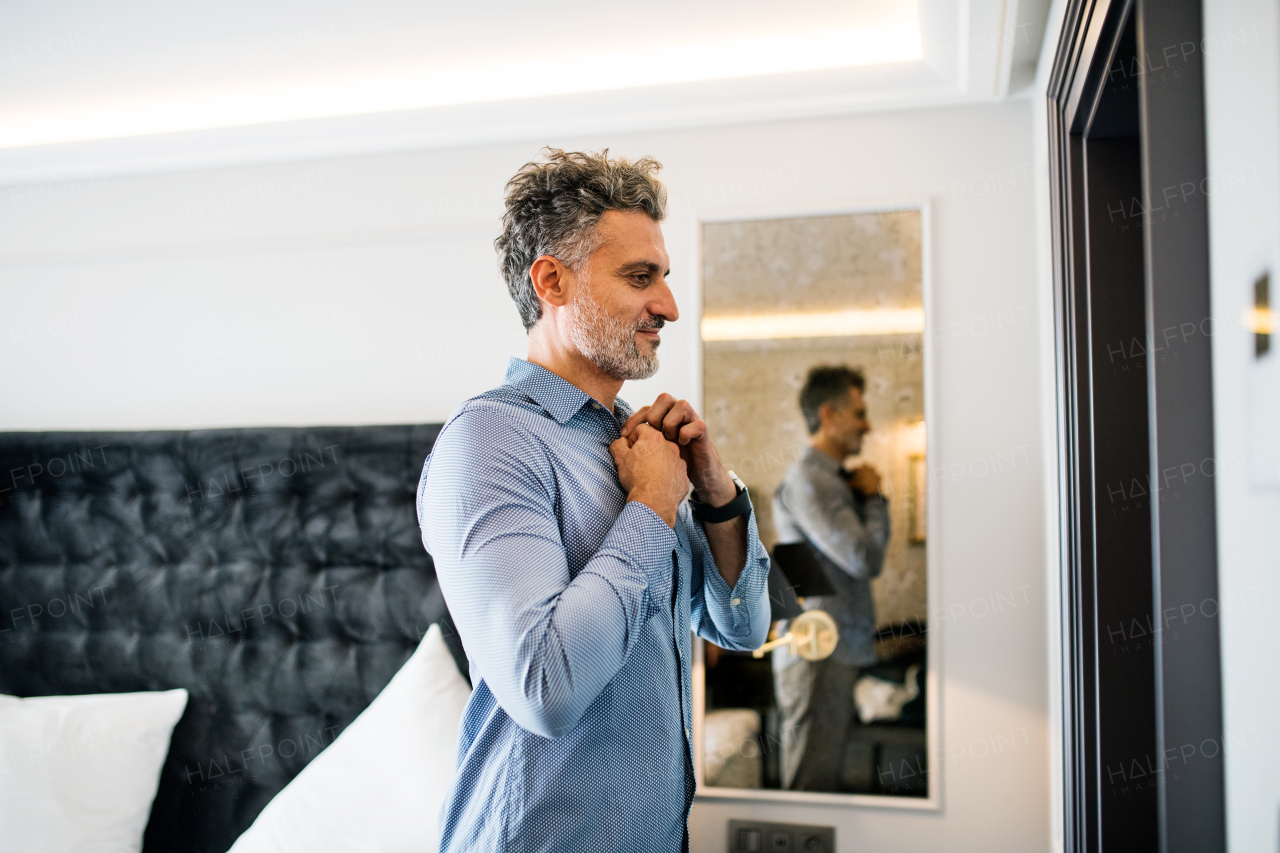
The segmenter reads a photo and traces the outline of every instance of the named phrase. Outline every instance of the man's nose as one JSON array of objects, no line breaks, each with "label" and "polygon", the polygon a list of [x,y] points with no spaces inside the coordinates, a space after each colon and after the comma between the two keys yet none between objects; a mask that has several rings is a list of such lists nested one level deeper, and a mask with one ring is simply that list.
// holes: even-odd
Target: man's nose
[{"label": "man's nose", "polygon": [[662,316],[667,322],[673,322],[679,319],[679,311],[674,296],[664,278],[660,283],[654,297],[645,308],[651,315]]}]

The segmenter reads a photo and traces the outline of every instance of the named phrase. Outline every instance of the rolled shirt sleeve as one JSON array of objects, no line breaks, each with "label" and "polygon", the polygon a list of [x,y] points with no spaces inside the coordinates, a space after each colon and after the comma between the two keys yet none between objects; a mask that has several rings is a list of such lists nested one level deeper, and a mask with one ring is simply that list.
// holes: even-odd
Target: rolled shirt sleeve
[{"label": "rolled shirt sleeve", "polygon": [[687,503],[681,507],[680,520],[687,530],[692,552],[691,621],[697,635],[723,648],[739,650],[754,650],[766,641],[771,615],[767,591],[767,580],[771,560],[759,538],[754,509],[747,517],[747,553],[745,565],[734,586],[730,588],[717,567],[701,523],[694,519]]}]

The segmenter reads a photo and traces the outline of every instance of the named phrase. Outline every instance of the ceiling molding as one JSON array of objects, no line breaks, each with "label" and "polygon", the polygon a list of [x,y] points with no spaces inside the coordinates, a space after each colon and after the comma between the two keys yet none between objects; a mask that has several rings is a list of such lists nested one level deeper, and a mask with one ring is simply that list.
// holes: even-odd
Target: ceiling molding
[{"label": "ceiling molding", "polygon": [[988,101],[1008,96],[1018,26],[1030,7],[1047,4],[1047,0],[920,0],[922,61],[880,66],[833,69],[459,105],[87,141],[0,149],[0,185],[27,185],[91,178],[350,156],[408,150],[531,140],[543,145],[586,135],[664,130],[909,109]]}]

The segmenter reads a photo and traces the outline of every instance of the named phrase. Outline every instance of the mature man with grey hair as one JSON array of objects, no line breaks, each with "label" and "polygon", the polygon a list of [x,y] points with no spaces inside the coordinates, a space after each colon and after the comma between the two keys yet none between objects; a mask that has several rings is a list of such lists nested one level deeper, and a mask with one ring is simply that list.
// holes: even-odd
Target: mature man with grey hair
[{"label": "mature man with grey hair", "polygon": [[720,460],[703,421],[688,403],[666,394],[636,412],[616,396],[625,380],[651,377],[658,368],[659,329],[680,316],[666,280],[669,262],[659,223],[665,214],[665,190],[655,177],[659,163],[547,149],[543,160],[525,165],[508,184],[502,234],[496,242],[502,272],[528,332],[528,358],[511,359],[503,385],[465,402],[447,421],[424,468],[417,499],[422,535],[465,648],[475,689],[460,727],[455,784],[440,813],[442,851],[687,851],[687,816],[693,795],[691,630],[727,649],[754,649],[764,641],[771,617],[765,591],[768,565],[746,491]]},{"label": "mature man with grey hair", "polygon": [[840,637],[830,658],[812,663],[782,649],[774,652],[772,662],[782,735],[781,758],[782,788],[833,792],[841,790],[841,774],[850,728],[856,721],[853,689],[861,668],[875,663],[876,616],[870,581],[881,574],[890,532],[888,505],[880,490],[880,475],[866,463],[849,472],[842,466],[846,458],[861,452],[863,437],[871,428],[864,396],[865,380],[861,372],[842,365],[812,367],[801,390],[799,404],[811,437],[807,452],[788,469],[773,498],[773,517],[780,543],[807,542],[834,589],[831,595],[805,597],[804,608],[825,610],[835,619]]}]

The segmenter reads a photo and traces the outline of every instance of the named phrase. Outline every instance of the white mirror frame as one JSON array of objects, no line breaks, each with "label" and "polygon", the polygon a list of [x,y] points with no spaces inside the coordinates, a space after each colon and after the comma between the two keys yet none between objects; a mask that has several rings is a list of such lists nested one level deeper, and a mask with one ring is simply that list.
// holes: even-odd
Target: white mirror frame
[{"label": "white mirror frame", "polygon": [[[699,330],[694,359],[694,386],[699,411],[705,411],[703,342],[701,334],[704,289],[703,274],[703,225],[710,223],[765,220],[917,210],[921,216],[922,290],[925,324],[921,339],[923,360],[927,461],[931,469],[936,448],[935,362],[932,299],[932,225],[931,204],[929,198],[909,197],[830,204],[761,207],[700,211],[694,216],[692,245],[695,249],[694,326]],[[703,641],[695,636],[692,670],[693,690],[693,745],[697,797],[720,800],[737,800],[941,811],[942,771],[940,671],[941,664],[939,622],[926,613],[926,739],[930,779],[926,798],[884,795],[709,787],[704,785],[705,659]],[[926,489],[927,550],[926,555],[926,595],[930,612],[933,603],[941,600],[940,515],[935,489]]]}]

